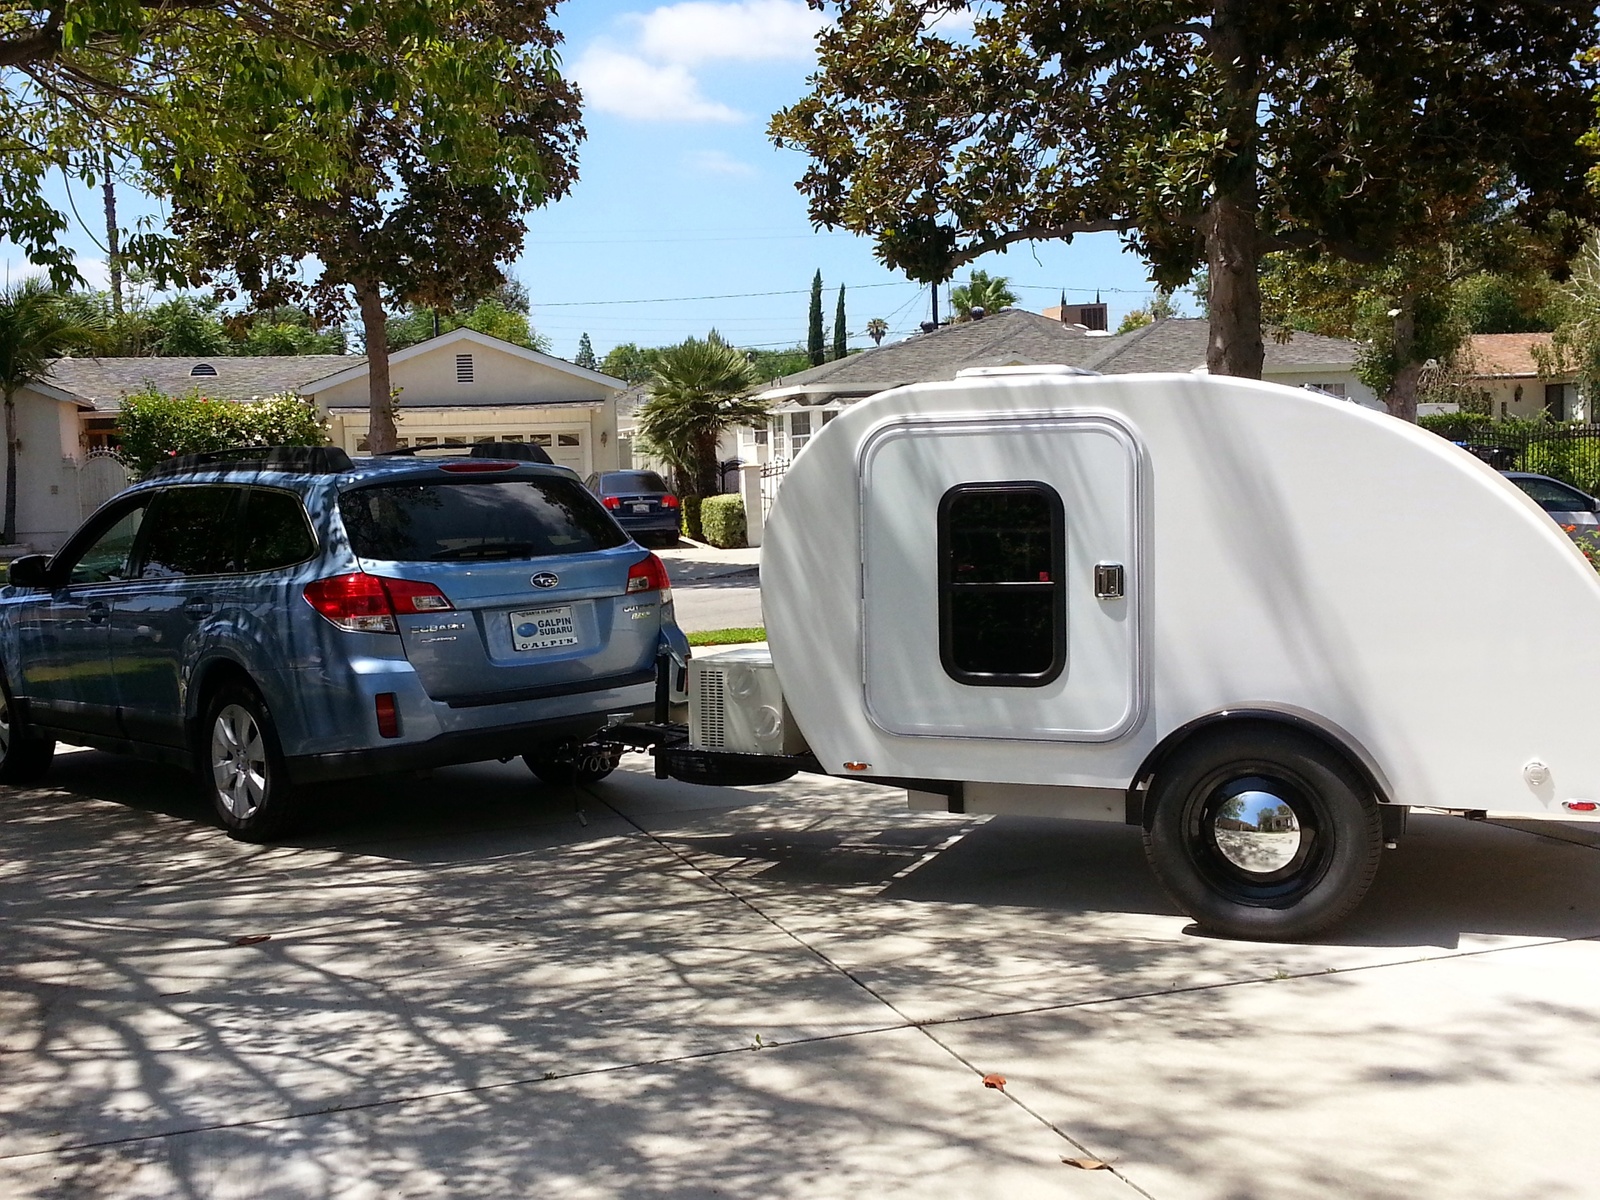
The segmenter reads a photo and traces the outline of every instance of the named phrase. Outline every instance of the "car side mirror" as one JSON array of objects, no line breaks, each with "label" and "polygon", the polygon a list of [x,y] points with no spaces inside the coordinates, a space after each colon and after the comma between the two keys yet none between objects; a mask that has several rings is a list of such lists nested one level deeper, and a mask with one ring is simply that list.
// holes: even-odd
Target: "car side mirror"
[{"label": "car side mirror", "polygon": [[42,554],[29,554],[13,560],[9,569],[9,581],[12,586],[27,588],[45,588],[49,586],[49,557]]}]

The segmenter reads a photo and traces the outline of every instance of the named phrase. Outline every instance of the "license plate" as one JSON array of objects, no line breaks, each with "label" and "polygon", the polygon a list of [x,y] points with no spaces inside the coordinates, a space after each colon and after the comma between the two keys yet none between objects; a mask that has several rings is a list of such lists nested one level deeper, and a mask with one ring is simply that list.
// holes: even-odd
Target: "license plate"
[{"label": "license plate", "polygon": [[650,505],[647,503],[635,503],[630,506],[632,512],[636,514],[647,513],[650,511]]},{"label": "license plate", "polygon": [[578,644],[571,606],[562,606],[543,609],[511,613],[509,617],[514,649],[519,651],[549,648]]}]

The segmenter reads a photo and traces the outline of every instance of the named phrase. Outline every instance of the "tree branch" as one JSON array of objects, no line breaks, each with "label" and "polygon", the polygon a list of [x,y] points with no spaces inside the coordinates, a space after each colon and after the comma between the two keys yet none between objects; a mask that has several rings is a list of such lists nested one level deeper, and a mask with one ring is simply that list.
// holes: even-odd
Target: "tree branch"
[{"label": "tree branch", "polygon": [[1068,239],[1079,234],[1106,232],[1125,233],[1137,223],[1132,218],[1109,218],[1100,220],[1073,222],[1056,225],[1027,225],[1006,233],[993,236],[970,244],[950,257],[949,266],[953,269],[993,251],[1002,249],[1019,241],[1043,241]]}]

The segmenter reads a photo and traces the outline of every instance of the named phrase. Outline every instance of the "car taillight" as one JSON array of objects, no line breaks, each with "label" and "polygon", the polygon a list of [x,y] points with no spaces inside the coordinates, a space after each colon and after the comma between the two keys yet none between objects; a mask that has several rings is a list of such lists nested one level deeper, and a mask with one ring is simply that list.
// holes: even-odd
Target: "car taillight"
[{"label": "car taillight", "polygon": [[657,555],[651,553],[644,559],[636,563],[630,568],[625,591],[629,594],[654,590],[661,591],[669,590],[671,586],[664,563]]},{"label": "car taillight", "polygon": [[622,503],[620,498],[615,496],[606,496],[601,498],[601,502],[604,507],[609,510],[619,509]]},{"label": "car taillight", "polygon": [[398,633],[397,616],[453,610],[453,604],[433,584],[376,576],[360,572],[313,581],[303,588],[305,599],[318,613],[335,626],[346,631]]},{"label": "car taillight", "polygon": [[677,496],[671,494],[667,494],[662,497],[660,502],[663,507],[675,509],[680,508],[680,502]]}]

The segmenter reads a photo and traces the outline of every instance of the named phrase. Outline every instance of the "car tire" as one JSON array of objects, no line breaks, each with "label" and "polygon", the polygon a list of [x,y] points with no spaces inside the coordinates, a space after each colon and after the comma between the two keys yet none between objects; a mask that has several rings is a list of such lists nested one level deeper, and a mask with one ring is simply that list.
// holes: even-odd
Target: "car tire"
[{"label": "car tire", "polygon": [[229,683],[220,688],[208,702],[197,740],[197,771],[203,791],[224,828],[236,839],[262,843],[280,837],[292,827],[296,816],[293,791],[270,713],[258,692],[246,683]]},{"label": "car tire", "polygon": [[1379,808],[1369,786],[1343,758],[1312,736],[1284,728],[1245,726],[1219,730],[1182,746],[1159,768],[1151,786],[1143,840],[1151,869],[1177,905],[1207,931],[1233,938],[1270,941],[1300,940],[1317,935],[1346,918],[1362,900],[1375,876],[1383,846]]},{"label": "car tire", "polygon": [[543,749],[523,755],[523,762],[533,774],[543,782],[551,785],[592,784],[609,776],[619,765],[622,747],[609,747],[600,752],[592,753],[593,747],[579,747],[567,750],[557,748]]},{"label": "car tire", "polygon": [[15,710],[8,684],[0,678],[0,784],[30,784],[38,781],[46,774],[52,762],[55,749],[55,740],[32,733],[15,720]]}]

